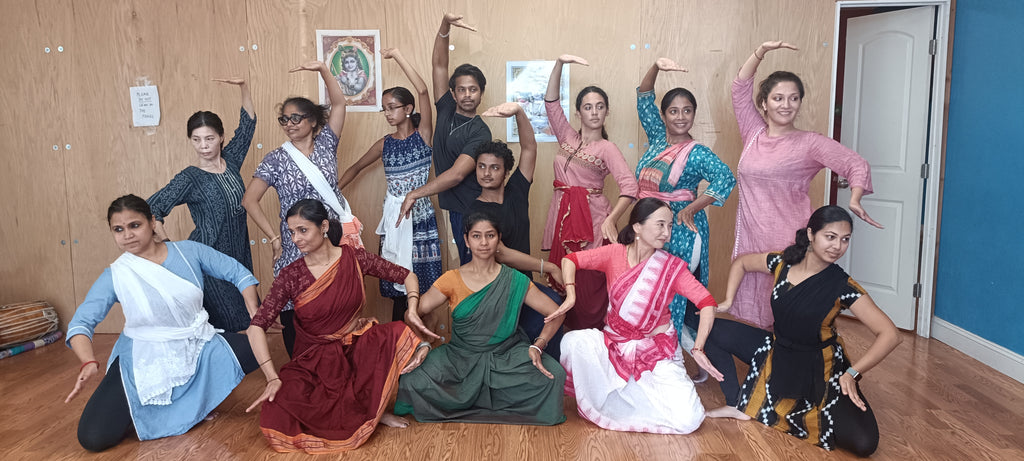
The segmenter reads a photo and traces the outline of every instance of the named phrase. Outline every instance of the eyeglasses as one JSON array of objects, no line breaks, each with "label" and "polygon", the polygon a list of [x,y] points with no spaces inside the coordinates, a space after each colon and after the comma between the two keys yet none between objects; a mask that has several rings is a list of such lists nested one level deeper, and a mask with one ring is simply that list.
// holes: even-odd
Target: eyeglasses
[{"label": "eyeglasses", "polygon": [[285,126],[290,122],[293,124],[297,124],[304,120],[313,116],[310,114],[302,114],[294,113],[296,114],[284,115],[280,116],[277,120],[281,126]]}]

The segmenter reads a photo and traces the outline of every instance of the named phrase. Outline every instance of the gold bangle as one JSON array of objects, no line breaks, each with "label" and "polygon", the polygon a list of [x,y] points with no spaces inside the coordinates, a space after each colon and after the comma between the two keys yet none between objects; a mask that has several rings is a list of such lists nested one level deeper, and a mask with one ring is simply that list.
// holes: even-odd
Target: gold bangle
[{"label": "gold bangle", "polygon": [[274,237],[268,242],[268,243],[272,244],[273,242],[278,241],[282,238],[280,237],[282,236],[278,235]]}]

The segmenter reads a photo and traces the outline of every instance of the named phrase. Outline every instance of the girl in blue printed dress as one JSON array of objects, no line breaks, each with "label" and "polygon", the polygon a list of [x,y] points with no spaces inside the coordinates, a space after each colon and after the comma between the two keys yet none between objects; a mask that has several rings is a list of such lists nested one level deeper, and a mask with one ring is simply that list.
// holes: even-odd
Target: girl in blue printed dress
[{"label": "girl in blue printed dress", "polygon": [[[383,162],[387,186],[383,217],[377,233],[381,235],[382,256],[391,261],[388,248],[397,248],[398,265],[411,264],[410,268],[421,282],[421,286],[428,287],[441,275],[441,254],[435,214],[429,198],[422,198],[416,201],[412,211],[411,247],[387,240],[397,238],[395,225],[404,195],[427,183],[431,162],[432,118],[429,94],[424,81],[397,49],[383,49],[382,56],[387,59],[394,59],[415,87],[422,112],[414,114],[415,100],[411,92],[403,87],[395,87],[382,91],[382,104],[387,123],[396,128],[395,132],[381,138],[353,165],[340,177],[339,186],[344,189],[361,171],[379,159]],[[407,293],[393,283],[381,279],[380,284],[381,295],[394,299],[393,320],[400,320],[405,316],[407,295],[418,297],[419,293]],[[410,253],[411,259],[404,262],[400,260],[403,255],[407,258]]]},{"label": "girl in blue printed dress", "polygon": [[[684,71],[677,64],[667,58],[660,58],[648,71],[637,89],[637,108],[639,119],[648,139],[649,147],[638,163],[636,170],[640,191],[639,198],[655,197],[667,202],[677,219],[672,228],[670,241],[663,247],[666,251],[686,261],[698,280],[707,287],[709,275],[709,226],[704,208],[710,205],[722,206],[735,185],[735,178],[730,170],[708,147],[696,142],[690,134],[697,107],[694,95],[684,88],[675,88],[666,93],[662,100],[660,112],[655,103],[654,85],[660,71]],[[676,295],[670,306],[671,316],[683,349],[688,350],[692,347],[698,319],[695,306],[684,297]],[[710,184],[698,197],[697,189],[702,179]]]}]

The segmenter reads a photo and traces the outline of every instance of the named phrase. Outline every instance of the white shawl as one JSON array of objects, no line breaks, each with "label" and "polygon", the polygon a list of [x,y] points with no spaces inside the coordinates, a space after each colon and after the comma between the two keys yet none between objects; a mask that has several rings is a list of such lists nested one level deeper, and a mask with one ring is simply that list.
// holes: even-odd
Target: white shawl
[{"label": "white shawl", "polygon": [[[187,383],[194,374],[203,347],[217,332],[208,321],[208,315],[202,306],[203,290],[158,264],[126,252],[111,265],[113,285],[126,319],[124,334],[133,340],[132,361],[134,381],[140,401],[143,405],[170,405],[173,388]],[[168,245],[168,249],[173,248],[181,254],[175,245]]]}]

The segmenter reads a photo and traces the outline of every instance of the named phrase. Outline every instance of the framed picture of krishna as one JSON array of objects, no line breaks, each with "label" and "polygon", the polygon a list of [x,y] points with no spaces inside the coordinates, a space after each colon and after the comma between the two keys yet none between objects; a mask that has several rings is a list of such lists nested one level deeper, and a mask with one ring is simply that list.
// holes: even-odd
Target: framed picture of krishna
[{"label": "framed picture of krishna", "polygon": [[[318,59],[327,64],[331,73],[340,84],[347,101],[348,111],[365,112],[381,111],[381,66],[379,30],[316,30],[316,40]],[[321,103],[327,100],[325,84],[320,80],[319,93]]]}]

